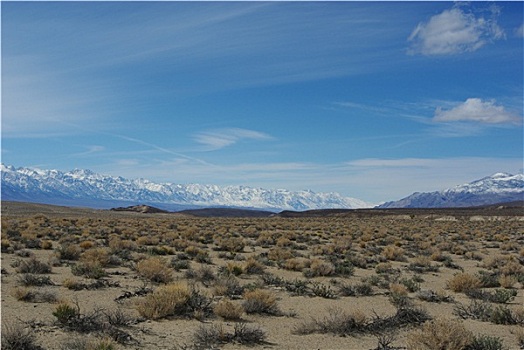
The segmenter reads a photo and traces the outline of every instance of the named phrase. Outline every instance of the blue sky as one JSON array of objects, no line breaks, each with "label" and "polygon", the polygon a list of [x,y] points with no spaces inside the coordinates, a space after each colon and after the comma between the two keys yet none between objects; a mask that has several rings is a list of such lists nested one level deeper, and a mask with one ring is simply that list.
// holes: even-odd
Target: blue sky
[{"label": "blue sky", "polygon": [[416,191],[432,191],[474,180],[501,171],[515,173],[523,171],[523,2],[283,2],[2,2],[2,162],[10,165],[65,170],[84,167],[100,173],[162,182],[237,185],[296,190],[331,191],[373,202],[398,199]]}]

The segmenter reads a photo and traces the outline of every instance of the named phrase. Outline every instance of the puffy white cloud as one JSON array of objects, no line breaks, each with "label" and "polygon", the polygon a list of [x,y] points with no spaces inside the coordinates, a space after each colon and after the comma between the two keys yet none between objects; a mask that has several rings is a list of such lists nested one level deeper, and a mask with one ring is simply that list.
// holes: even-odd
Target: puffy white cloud
[{"label": "puffy white cloud", "polygon": [[437,122],[447,122],[466,121],[483,123],[488,124],[516,124],[520,121],[517,116],[505,110],[503,106],[496,105],[494,100],[484,101],[478,98],[468,98],[465,102],[460,104],[449,110],[443,110],[440,106],[436,110],[433,120]]},{"label": "puffy white cloud", "polygon": [[412,54],[435,55],[443,55],[456,54],[465,52],[476,51],[490,41],[503,38],[504,34],[503,30],[497,25],[496,18],[498,14],[497,8],[492,9],[492,19],[486,19],[482,17],[478,18],[473,14],[464,12],[461,8],[456,7],[431,17],[427,23],[419,23],[408,38],[411,43],[411,46],[408,52]]}]

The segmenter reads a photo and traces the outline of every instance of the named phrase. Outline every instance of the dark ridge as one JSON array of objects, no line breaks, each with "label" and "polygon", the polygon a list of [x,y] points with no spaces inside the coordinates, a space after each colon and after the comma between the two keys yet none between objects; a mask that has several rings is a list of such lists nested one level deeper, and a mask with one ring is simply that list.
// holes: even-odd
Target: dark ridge
[{"label": "dark ridge", "polygon": [[123,211],[134,212],[151,214],[156,213],[168,213],[170,212],[161,209],[146,205],[134,205],[136,206],[121,207],[109,209],[112,211]]},{"label": "dark ridge", "polygon": [[475,215],[492,216],[524,216],[524,201],[513,201],[488,205],[467,207],[441,208],[378,208],[356,209],[333,209],[300,211],[283,211],[275,215],[284,218],[317,217],[360,217],[383,216],[408,215],[413,216],[428,216],[432,215],[447,216],[471,216]]},{"label": "dark ridge", "polygon": [[202,209],[193,209],[185,210],[177,212],[177,213],[195,216],[200,217],[237,217],[242,218],[249,217],[258,218],[269,217],[275,215],[275,213],[267,211],[255,210],[247,209],[225,208],[206,208]]},{"label": "dark ridge", "polygon": [[346,214],[357,211],[357,209],[314,209],[316,210],[297,211],[285,210],[276,215],[280,217],[313,217],[334,216],[338,216]]}]

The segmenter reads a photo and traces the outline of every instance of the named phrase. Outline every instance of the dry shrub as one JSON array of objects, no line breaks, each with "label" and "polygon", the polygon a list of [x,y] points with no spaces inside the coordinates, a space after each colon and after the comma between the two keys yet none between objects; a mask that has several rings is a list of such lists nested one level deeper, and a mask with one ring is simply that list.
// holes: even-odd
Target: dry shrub
[{"label": "dry shrub", "polygon": [[117,237],[112,237],[109,241],[109,247],[113,253],[118,253],[124,250],[130,250],[132,251],[137,249],[137,247],[136,243],[130,240],[122,240],[121,238]]},{"label": "dry shrub", "polygon": [[253,257],[249,257],[251,258],[248,258],[243,268],[245,273],[250,274],[263,274],[266,268],[267,267]]},{"label": "dry shrub", "polygon": [[167,283],[173,281],[172,271],[168,264],[166,260],[158,257],[152,257],[139,261],[137,265],[137,271],[139,275],[153,282],[160,283]]},{"label": "dry shrub", "polygon": [[391,283],[389,287],[390,292],[393,294],[395,294],[403,296],[407,296],[408,294],[408,290],[406,286],[400,283]]},{"label": "dry shrub", "polygon": [[473,340],[473,334],[465,328],[462,322],[456,320],[444,319],[439,319],[425,323],[421,329],[413,331],[407,335],[407,346],[408,350],[440,350],[444,349],[449,350],[464,350]]},{"label": "dry shrub", "polygon": [[17,272],[22,273],[45,274],[51,273],[51,266],[47,264],[40,261],[33,257],[33,258],[21,262],[17,269]]},{"label": "dry shrub", "polygon": [[24,328],[21,324],[12,322],[14,323],[5,323],[3,326],[1,336],[1,342],[2,350],[38,350],[43,349],[35,343],[36,339],[34,332]]},{"label": "dry shrub", "polygon": [[276,246],[281,247],[291,247],[293,244],[291,240],[285,237],[279,237],[276,242]]},{"label": "dry shrub", "polygon": [[470,290],[480,288],[481,286],[481,281],[475,276],[468,273],[459,273],[454,275],[451,279],[447,281],[447,287],[453,291],[458,293],[462,293]]},{"label": "dry shrub", "polygon": [[8,239],[4,238],[2,238],[0,244],[2,254],[8,252],[10,247],[11,247],[11,243]]},{"label": "dry shrub", "polygon": [[143,236],[136,238],[136,244],[139,246],[151,246],[158,245],[159,241],[159,238],[157,237]]},{"label": "dry shrub", "polygon": [[66,278],[62,283],[63,286],[68,289],[73,290],[79,290],[83,289],[84,285],[81,281],[74,279],[70,278]]},{"label": "dry shrub", "polygon": [[515,336],[520,347],[522,350],[524,347],[524,330],[523,328],[519,328],[514,331]]},{"label": "dry shrub", "polygon": [[393,245],[389,245],[384,248],[381,254],[382,256],[388,260],[403,261],[407,260],[406,259],[405,255],[404,257],[405,252],[403,248]]},{"label": "dry shrub", "polygon": [[175,283],[159,287],[152,293],[147,295],[143,300],[137,302],[136,307],[140,315],[148,319],[158,319],[173,315],[180,311],[186,304],[190,297],[191,293],[190,289],[186,283]]},{"label": "dry shrub", "polygon": [[63,244],[58,248],[56,252],[58,256],[59,259],[64,260],[78,260],[82,251],[82,250],[78,245],[74,244]]},{"label": "dry shrub", "polygon": [[498,279],[498,281],[501,287],[506,288],[511,288],[518,282],[518,278],[516,276],[512,275],[501,275]]},{"label": "dry shrub", "polygon": [[94,242],[90,240],[86,240],[79,243],[80,248],[87,250],[93,248],[95,246],[95,242]]},{"label": "dry shrub", "polygon": [[282,267],[285,269],[295,271],[301,271],[305,268],[308,268],[310,265],[310,260],[305,258],[290,258],[292,259],[288,259],[284,262]]},{"label": "dry shrub", "polygon": [[245,244],[245,240],[241,237],[227,237],[229,238],[225,238],[218,240],[217,245],[218,250],[220,250],[232,252],[241,252],[244,250]]},{"label": "dry shrub", "polygon": [[430,258],[426,256],[418,256],[409,264],[408,269],[417,273],[435,272],[439,269],[437,265],[432,265]]},{"label": "dry shrub", "polygon": [[235,304],[228,300],[223,299],[214,307],[214,313],[225,320],[240,320],[242,315],[244,311],[243,306]]},{"label": "dry shrub", "polygon": [[496,255],[494,256],[489,256],[484,259],[483,263],[483,267],[493,270],[498,270],[499,274],[508,275],[518,275],[522,273],[524,268],[523,268],[515,257],[511,255]]},{"label": "dry shrub", "polygon": [[271,248],[268,252],[268,257],[269,259],[277,262],[281,262],[291,258],[294,257],[292,251],[286,248],[274,247],[276,248]]},{"label": "dry shrub", "polygon": [[83,276],[89,278],[98,279],[106,276],[107,274],[100,264],[96,262],[84,262],[71,266],[71,271],[74,275],[79,276]]},{"label": "dry shrub", "polygon": [[[109,263],[110,259],[110,253],[108,248],[91,248],[82,253],[79,260],[83,263],[88,264],[97,264],[102,267],[107,267]],[[83,241],[86,242],[91,242],[89,241]]]},{"label": "dry shrub", "polygon": [[505,275],[509,275],[516,276],[521,275],[524,271],[524,269],[517,260],[509,260],[505,265],[500,267],[498,270],[500,274]]},{"label": "dry shrub", "polygon": [[214,295],[219,296],[227,296],[231,297],[235,296],[242,295],[243,291],[244,291],[238,280],[233,276],[226,276],[216,280],[216,281],[213,287]]},{"label": "dry shrub", "polygon": [[433,251],[430,257],[431,260],[440,262],[444,261],[446,256],[440,249],[437,249]]},{"label": "dry shrub", "polygon": [[366,315],[359,310],[356,310],[348,313],[337,308],[328,309],[328,314],[322,319],[312,319],[308,322],[303,322],[296,327],[293,333],[302,335],[316,333],[322,333],[320,334],[330,333],[342,336],[350,335],[358,333],[363,333],[367,332],[367,325],[368,321]]},{"label": "dry shrub", "polygon": [[277,300],[275,294],[269,291],[261,289],[255,289],[244,293],[244,299],[243,306],[246,313],[251,314],[263,314],[276,315],[281,314],[277,304]]},{"label": "dry shrub", "polygon": [[375,266],[375,272],[379,274],[384,274],[393,272],[393,267],[391,263],[387,262],[388,263],[380,263]]},{"label": "dry shrub", "polygon": [[242,274],[244,270],[242,265],[238,263],[230,262],[228,262],[225,268],[228,274],[232,274],[233,275],[238,276]]},{"label": "dry shrub", "polygon": [[310,269],[312,276],[330,276],[334,274],[335,274],[335,267],[330,263],[320,259],[311,259]]},{"label": "dry shrub", "polygon": [[41,240],[40,248],[47,250],[49,250],[53,248],[53,244],[52,241],[48,240],[43,240],[42,242]]}]

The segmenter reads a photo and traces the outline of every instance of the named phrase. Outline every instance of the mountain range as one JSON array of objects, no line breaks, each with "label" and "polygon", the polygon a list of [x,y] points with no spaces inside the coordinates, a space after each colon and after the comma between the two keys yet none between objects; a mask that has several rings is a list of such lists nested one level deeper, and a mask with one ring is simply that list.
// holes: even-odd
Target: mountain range
[{"label": "mountain range", "polygon": [[514,175],[506,173],[496,173],[496,174],[465,184],[439,191],[422,193],[416,192],[405,198],[395,201],[387,202],[377,207],[382,208],[433,208],[456,207],[466,207],[488,205],[498,203],[520,201],[524,200],[524,174],[520,174]]},{"label": "mountain range", "polygon": [[294,192],[283,189],[272,190],[242,186],[226,186],[222,187],[214,185],[157,183],[144,179],[129,179],[98,174],[88,170],[76,169],[68,172],[9,166],[1,164],[1,180],[2,200],[24,201],[51,204],[105,208],[143,204],[151,205],[166,210],[178,210],[207,207],[228,207],[261,209],[274,211],[289,210],[304,210],[334,208],[346,208],[350,209],[372,207],[373,205],[358,199],[345,197],[337,193],[317,193],[310,191],[298,191]]},{"label": "mountain range", "polygon": [[[156,183],[145,179],[130,179],[99,174],[88,170],[76,169],[68,172],[22,167],[17,168],[1,164],[1,190],[2,200],[21,201],[60,205],[81,206],[104,209],[144,204],[171,211],[214,207],[219,208],[243,208],[267,210],[276,212],[285,210],[300,211],[323,209],[348,209],[369,208],[374,206],[362,200],[343,196],[337,193],[316,193],[308,190],[295,192],[283,189],[273,190],[243,186],[225,186],[190,184]],[[402,199],[381,204],[377,208],[432,208],[477,206],[524,200],[524,174],[497,173],[476,181],[440,191],[420,193],[416,192]]]}]

